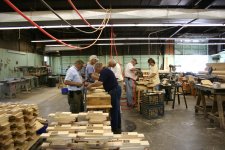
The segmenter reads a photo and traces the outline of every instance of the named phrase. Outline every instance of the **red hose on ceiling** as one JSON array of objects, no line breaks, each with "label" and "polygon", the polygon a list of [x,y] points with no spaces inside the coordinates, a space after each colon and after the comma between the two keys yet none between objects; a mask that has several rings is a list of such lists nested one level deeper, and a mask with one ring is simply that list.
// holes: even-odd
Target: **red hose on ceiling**
[{"label": "red hose on ceiling", "polygon": [[111,26],[110,39],[110,58],[113,59],[113,33],[112,28]]},{"label": "red hose on ceiling", "polygon": [[83,17],[73,3],[72,0],[68,0],[68,2],[74,10],[86,24],[90,27],[94,29],[97,29],[94,27],[84,18]]},{"label": "red hose on ceiling", "polygon": [[73,49],[80,50],[80,49],[79,47],[70,45],[64,42],[63,42],[55,37],[53,36],[49,33],[43,29],[37,24],[28,17],[22,12],[13,4],[9,1],[11,0],[4,0],[11,8],[19,14],[31,24],[39,29],[39,30],[50,38],[58,42],[59,43],[64,45]]}]

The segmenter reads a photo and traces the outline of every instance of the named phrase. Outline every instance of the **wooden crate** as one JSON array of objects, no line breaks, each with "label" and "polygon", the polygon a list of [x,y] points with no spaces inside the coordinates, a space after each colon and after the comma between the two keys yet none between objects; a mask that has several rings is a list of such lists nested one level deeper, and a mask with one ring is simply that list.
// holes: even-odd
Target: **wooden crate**
[{"label": "wooden crate", "polygon": [[111,105],[111,96],[109,94],[101,93],[97,93],[93,94],[89,94],[86,96],[87,100],[87,106],[103,105]]}]

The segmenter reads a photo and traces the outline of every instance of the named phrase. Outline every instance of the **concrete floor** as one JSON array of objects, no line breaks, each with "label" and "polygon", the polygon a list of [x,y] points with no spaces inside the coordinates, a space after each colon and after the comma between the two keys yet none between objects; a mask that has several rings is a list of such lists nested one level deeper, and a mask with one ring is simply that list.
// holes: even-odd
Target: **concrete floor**
[{"label": "concrete floor", "polygon": [[[146,138],[150,143],[151,150],[225,150],[225,131],[218,128],[218,124],[214,123],[215,124],[210,123],[208,119],[204,119],[203,115],[195,115],[194,111],[195,99],[191,96],[187,96],[188,108],[189,109],[185,109],[183,102],[181,98],[181,104],[179,107],[176,103],[174,111],[171,108],[171,101],[166,107],[165,116],[159,119],[149,120],[144,118],[135,110],[124,110],[122,114],[122,125],[123,131],[135,131],[140,133],[144,133]],[[67,96],[61,94],[59,89],[55,88],[50,88],[44,87],[42,88],[36,89],[29,93],[24,93],[17,95],[17,98],[10,99],[1,99],[0,102],[13,102],[30,103],[34,103],[39,105],[40,112],[42,116],[49,119],[47,115],[58,111],[69,111],[67,100]]]}]

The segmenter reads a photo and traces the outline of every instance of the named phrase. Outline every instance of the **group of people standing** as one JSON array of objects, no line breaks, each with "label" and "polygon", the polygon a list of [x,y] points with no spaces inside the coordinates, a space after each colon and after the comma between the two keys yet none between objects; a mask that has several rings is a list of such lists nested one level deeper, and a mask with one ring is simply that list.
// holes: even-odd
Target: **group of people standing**
[{"label": "group of people standing", "polygon": [[[133,90],[135,86],[135,81],[137,78],[135,65],[137,64],[137,60],[134,58],[127,64],[124,70],[124,77],[123,72],[120,64],[113,59],[109,59],[108,66],[104,66],[102,63],[98,62],[99,60],[96,55],[90,55],[87,65],[81,60],[77,60],[74,65],[70,67],[67,71],[64,83],[68,86],[68,101],[70,108],[71,113],[78,113],[84,111],[84,101],[83,103],[84,92],[92,87],[95,87],[103,85],[103,87],[107,93],[111,95],[111,103],[112,107],[110,111],[111,125],[113,133],[117,134],[121,134],[121,121],[120,104],[120,100],[123,86],[125,80],[127,100],[127,105],[130,107],[134,106],[133,99],[134,98],[133,94]],[[150,76],[156,84],[159,84],[158,70],[154,60],[151,58],[147,61],[151,67],[150,72]]]}]

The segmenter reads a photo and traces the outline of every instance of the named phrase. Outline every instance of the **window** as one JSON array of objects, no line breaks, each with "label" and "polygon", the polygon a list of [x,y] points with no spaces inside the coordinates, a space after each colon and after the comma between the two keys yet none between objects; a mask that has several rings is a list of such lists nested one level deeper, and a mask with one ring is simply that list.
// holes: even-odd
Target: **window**
[{"label": "window", "polygon": [[175,55],[175,65],[181,65],[181,67],[177,67],[177,70],[175,71],[182,72],[192,72],[197,73],[199,71],[204,71],[204,70],[206,67],[206,63],[208,63],[208,55]]}]

